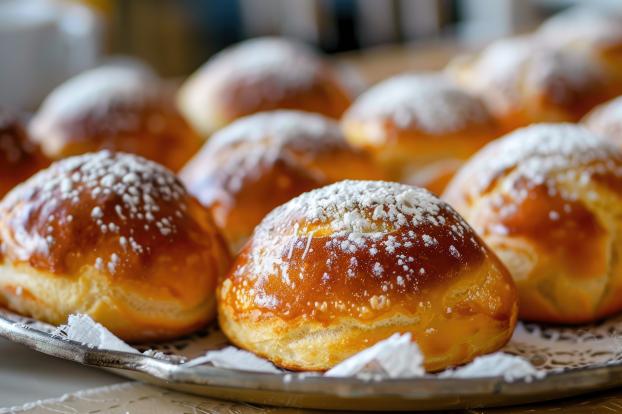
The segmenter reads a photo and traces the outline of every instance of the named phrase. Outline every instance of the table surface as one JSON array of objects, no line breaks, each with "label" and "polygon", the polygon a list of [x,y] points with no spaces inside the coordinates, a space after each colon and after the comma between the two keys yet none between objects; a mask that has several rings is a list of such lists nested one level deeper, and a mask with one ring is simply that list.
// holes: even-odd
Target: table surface
[{"label": "table surface", "polygon": [[0,408],[22,404],[36,400],[60,397],[64,394],[86,389],[120,383],[127,380],[99,369],[84,366],[45,355],[4,339],[0,337]]}]

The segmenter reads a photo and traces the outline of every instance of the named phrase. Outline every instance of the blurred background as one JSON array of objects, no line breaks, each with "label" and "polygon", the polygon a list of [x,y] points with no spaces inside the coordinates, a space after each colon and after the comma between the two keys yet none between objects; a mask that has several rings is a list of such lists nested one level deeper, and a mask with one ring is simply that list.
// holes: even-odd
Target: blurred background
[{"label": "blurred background", "polygon": [[281,35],[300,39],[357,66],[366,82],[374,82],[391,74],[410,69],[433,69],[443,66],[457,51],[478,46],[491,39],[529,30],[551,14],[577,4],[599,5],[622,9],[622,1],[616,0],[233,0],[0,0],[0,104],[32,110],[52,88],[63,80],[85,69],[96,65],[110,55],[128,55],[145,61],[166,77],[185,77],[220,49],[244,39],[267,35]]}]

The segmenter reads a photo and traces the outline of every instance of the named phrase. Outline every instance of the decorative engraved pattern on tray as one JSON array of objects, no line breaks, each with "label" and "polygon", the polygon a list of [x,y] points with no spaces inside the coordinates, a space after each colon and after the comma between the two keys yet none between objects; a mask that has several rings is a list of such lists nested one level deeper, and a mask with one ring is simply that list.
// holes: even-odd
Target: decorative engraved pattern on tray
[{"label": "decorative engraved pattern on tray", "polygon": [[504,349],[505,352],[521,356],[528,360],[539,369],[552,372],[597,366],[604,366],[622,362],[622,317],[615,317],[593,325],[578,327],[543,326],[536,324],[519,324],[512,339]]}]

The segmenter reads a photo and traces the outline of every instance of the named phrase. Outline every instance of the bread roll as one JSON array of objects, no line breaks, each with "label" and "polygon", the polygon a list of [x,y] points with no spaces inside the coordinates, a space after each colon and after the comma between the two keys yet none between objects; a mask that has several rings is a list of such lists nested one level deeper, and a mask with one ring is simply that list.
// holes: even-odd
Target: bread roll
[{"label": "bread roll", "polygon": [[506,131],[538,122],[556,122],[577,121],[596,105],[622,93],[622,83],[618,82],[598,60],[583,52],[550,47],[531,35],[499,40],[493,43],[476,56],[463,56],[455,59],[449,66],[447,71],[458,83],[472,92],[481,95],[492,112]]},{"label": "bread roll", "polygon": [[521,318],[534,321],[561,323],[586,323],[616,313],[622,309],[622,242],[622,153],[612,145],[581,127],[569,124],[538,124],[517,131],[488,145],[472,158],[456,176],[447,188],[443,198],[458,210],[508,267],[518,287]]},{"label": "bread roll", "polygon": [[271,210],[303,192],[346,178],[381,179],[383,174],[364,153],[352,148],[345,140],[336,122],[320,115],[296,111],[282,111],[264,112],[243,118],[217,132],[197,155],[180,171],[180,177],[191,193],[210,209],[217,223],[221,228],[233,250],[237,251],[250,235],[255,227]]},{"label": "bread roll", "polygon": [[0,303],[17,312],[54,324],[61,324],[72,313],[87,314],[126,341],[162,340],[191,332],[215,318],[215,291],[217,280],[226,270],[230,262],[226,247],[207,210],[189,195],[172,173],[159,165],[134,155],[103,151],[65,159],[50,166],[10,192],[0,204]]},{"label": "bread roll", "polygon": [[410,333],[423,353],[425,369],[435,371],[468,362],[477,356],[498,350],[512,336],[517,312],[517,299],[514,285],[507,270],[457,213],[450,207],[423,189],[400,184],[377,181],[342,181],[301,195],[271,212],[256,229],[251,239],[234,262],[232,269],[219,285],[218,295],[220,327],[233,343],[268,359],[282,367],[297,370],[326,370],[358,352],[396,333]]},{"label": "bread roll", "polygon": [[194,132],[175,108],[173,91],[152,73],[139,67],[126,65],[102,67],[85,72],[59,86],[46,99],[32,121],[30,131],[48,157],[55,159],[106,149],[137,154],[177,171],[199,148],[202,142],[199,136]]},{"label": "bread roll", "polygon": [[43,155],[37,145],[30,139],[21,122],[16,116],[7,110],[0,108],[0,198],[15,186],[28,178],[36,172],[49,164],[49,160]]},{"label": "bread roll", "polygon": [[246,41],[225,50],[215,56],[193,74],[182,87],[178,96],[179,107],[191,124],[206,137],[238,118],[259,112],[280,109],[292,109],[319,113],[332,118],[339,118],[351,103],[348,87],[339,80],[339,75],[334,68],[313,50],[307,46],[291,40],[266,37]]},{"label": "bread roll", "polygon": [[353,145],[370,152],[377,161],[391,172],[391,179],[425,187],[436,193],[441,193],[446,183],[464,161],[486,143],[497,136],[498,126],[481,100],[460,89],[443,75],[429,73],[400,75],[381,82],[360,96],[344,116],[342,123],[347,138]]}]

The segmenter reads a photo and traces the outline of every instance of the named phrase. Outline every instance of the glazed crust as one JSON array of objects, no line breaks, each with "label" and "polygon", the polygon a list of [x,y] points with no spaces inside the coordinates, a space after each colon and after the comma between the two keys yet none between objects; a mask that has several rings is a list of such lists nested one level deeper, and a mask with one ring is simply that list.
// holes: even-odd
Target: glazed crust
[{"label": "glazed crust", "polygon": [[132,68],[118,67],[105,67],[86,72],[58,87],[46,100],[31,122],[30,131],[50,159],[59,159],[105,149],[136,154],[159,163],[174,171],[179,170],[201,146],[202,140],[192,129],[175,107],[173,89],[152,74]]},{"label": "glazed crust", "polygon": [[622,245],[619,239],[622,230],[620,202],[622,195],[622,152],[583,128],[568,124],[541,124],[521,129],[490,144],[473,157],[450,183],[443,198],[455,207],[475,229],[508,267],[517,284],[520,298],[520,317],[527,320],[561,323],[586,323],[608,316],[622,310],[622,265],[618,259],[622,253]]},{"label": "glazed crust", "polygon": [[351,144],[370,153],[376,161],[388,170],[393,180],[424,187],[440,195],[448,180],[461,164],[486,143],[495,138],[499,132],[498,126],[482,100],[462,90],[441,74],[407,74],[391,78],[373,87],[358,98],[344,116],[342,124],[345,135]]},{"label": "glazed crust", "polygon": [[239,118],[259,112],[283,109],[287,109],[318,113],[338,120],[351,103],[350,93],[347,88],[340,80],[334,68],[313,50],[302,44],[289,40],[274,38],[260,38],[244,42],[221,52],[196,71],[183,85],[178,96],[179,107],[186,117],[201,134],[206,138],[214,132]]},{"label": "glazed crust", "polygon": [[456,212],[424,190],[394,183],[357,181],[343,181],[302,195],[275,210],[263,220],[219,287],[219,318],[222,329],[233,343],[265,357],[283,367],[299,370],[326,370],[352,355],[397,332],[410,332],[424,354],[426,370],[434,371],[468,362],[476,356],[499,349],[511,337],[517,313],[516,292],[508,272]]},{"label": "glazed crust", "polygon": [[54,164],[8,194],[0,205],[0,244],[2,254],[0,268],[0,300],[10,308],[44,321],[56,324],[64,322],[70,313],[87,313],[123,339],[130,341],[160,340],[191,332],[215,317],[215,289],[218,277],[224,273],[230,261],[227,249],[207,210],[188,194],[171,172],[156,164],[136,156],[103,152],[65,159]]},{"label": "glazed crust", "polygon": [[217,132],[180,173],[180,177],[191,193],[210,209],[216,222],[224,233],[233,251],[237,251],[250,236],[255,226],[273,209],[302,193],[346,178],[369,179],[384,179],[384,174],[365,153],[350,146],[344,138],[336,122],[320,115],[296,111],[272,111],[246,117]]}]

